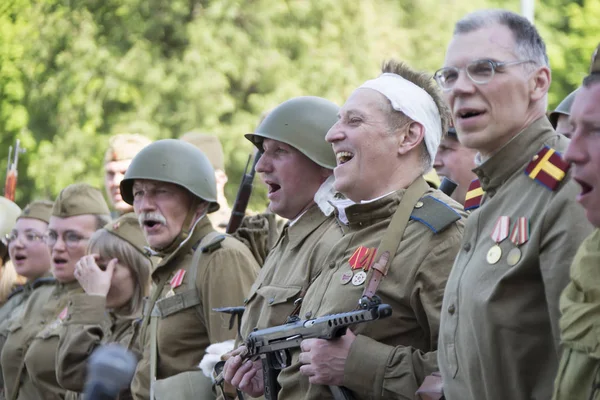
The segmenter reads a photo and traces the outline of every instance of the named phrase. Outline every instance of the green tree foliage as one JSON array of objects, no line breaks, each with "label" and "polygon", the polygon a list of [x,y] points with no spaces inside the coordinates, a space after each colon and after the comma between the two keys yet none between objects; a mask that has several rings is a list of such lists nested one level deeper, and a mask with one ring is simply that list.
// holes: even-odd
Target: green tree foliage
[{"label": "green tree foliage", "polygon": [[[255,128],[262,114],[288,98],[301,95],[318,95],[340,103],[363,81],[376,76],[382,60],[393,57],[407,61],[410,65],[433,72],[443,63],[445,49],[455,21],[471,10],[498,5],[518,11],[519,1],[455,0],[444,2],[433,0],[367,0],[361,1],[309,0],[4,0],[0,6],[0,120],[2,159],[6,157],[8,147],[18,136],[29,151],[22,159],[17,201],[22,205],[34,198],[55,196],[62,187],[79,180],[102,186],[102,157],[110,134],[138,131],[154,139],[176,137],[192,129],[217,134],[224,144],[230,181],[226,194],[233,200],[251,145],[242,136]],[[543,0],[536,3],[536,21],[546,40],[553,68],[554,82],[549,104],[554,105],[579,84],[599,35],[600,1]],[[265,206],[264,189],[258,184],[252,207],[259,209]]]}]

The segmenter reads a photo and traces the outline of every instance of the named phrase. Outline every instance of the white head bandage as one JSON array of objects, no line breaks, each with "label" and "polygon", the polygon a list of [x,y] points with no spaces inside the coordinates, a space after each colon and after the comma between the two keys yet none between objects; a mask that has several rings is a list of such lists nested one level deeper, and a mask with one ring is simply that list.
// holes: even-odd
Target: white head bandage
[{"label": "white head bandage", "polygon": [[439,110],[431,96],[422,88],[396,74],[388,73],[384,73],[377,78],[366,82],[358,88],[369,88],[377,91],[386,97],[390,102],[394,110],[401,112],[414,121],[420,123],[424,128],[424,141],[431,160],[430,169],[432,165],[442,136],[440,115]]}]

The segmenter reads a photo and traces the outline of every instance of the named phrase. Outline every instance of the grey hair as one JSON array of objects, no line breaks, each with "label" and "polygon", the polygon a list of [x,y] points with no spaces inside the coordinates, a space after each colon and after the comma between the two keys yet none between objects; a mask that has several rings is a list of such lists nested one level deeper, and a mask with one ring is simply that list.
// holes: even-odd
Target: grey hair
[{"label": "grey hair", "polygon": [[473,12],[464,17],[455,24],[454,35],[465,34],[496,24],[506,26],[512,33],[514,37],[516,45],[514,51],[516,56],[523,60],[532,60],[539,66],[549,66],[549,60],[547,55],[546,46],[538,31],[530,21],[523,17],[511,11],[500,9],[487,9]]}]

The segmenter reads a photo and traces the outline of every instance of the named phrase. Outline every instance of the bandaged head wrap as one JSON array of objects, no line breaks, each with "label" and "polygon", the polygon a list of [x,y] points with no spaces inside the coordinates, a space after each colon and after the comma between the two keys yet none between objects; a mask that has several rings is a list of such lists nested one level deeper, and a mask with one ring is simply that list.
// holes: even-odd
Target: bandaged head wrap
[{"label": "bandaged head wrap", "polygon": [[390,102],[394,110],[401,112],[414,121],[420,123],[424,128],[424,139],[427,150],[431,160],[429,167],[431,167],[441,140],[442,135],[441,128],[441,119],[439,110],[431,96],[422,88],[396,74],[388,73],[384,73],[377,78],[366,82],[358,88],[366,88],[375,90],[385,96]]}]

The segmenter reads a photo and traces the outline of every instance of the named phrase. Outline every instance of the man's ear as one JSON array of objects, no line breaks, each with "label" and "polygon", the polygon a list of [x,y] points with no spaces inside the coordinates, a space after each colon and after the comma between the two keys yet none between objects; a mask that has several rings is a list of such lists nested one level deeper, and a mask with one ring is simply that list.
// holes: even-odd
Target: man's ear
[{"label": "man's ear", "polygon": [[201,201],[199,205],[197,206],[194,220],[195,219],[203,215],[207,214],[210,203],[206,201]]},{"label": "man's ear", "polygon": [[404,155],[406,154],[416,147],[418,147],[424,139],[424,127],[420,123],[412,121],[414,122],[409,123],[408,127],[402,135],[399,143],[398,152],[399,154]]},{"label": "man's ear", "polygon": [[537,101],[543,98],[548,93],[551,82],[551,73],[548,67],[544,66],[537,69],[532,76],[530,80],[530,97],[532,101]]}]

